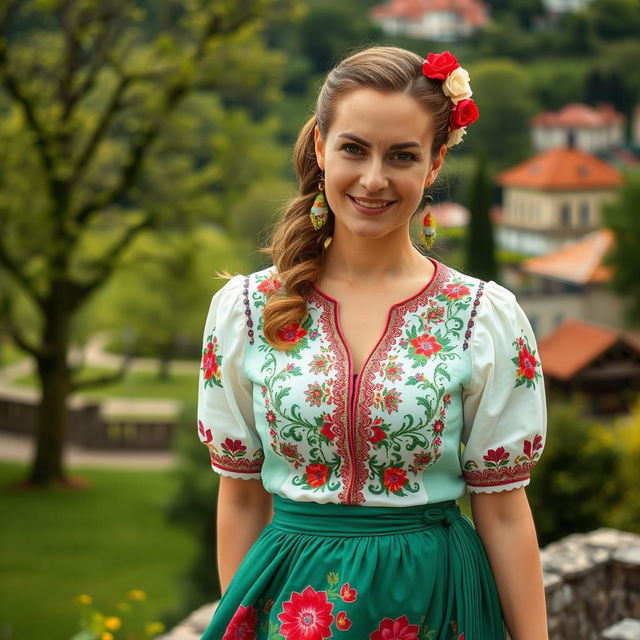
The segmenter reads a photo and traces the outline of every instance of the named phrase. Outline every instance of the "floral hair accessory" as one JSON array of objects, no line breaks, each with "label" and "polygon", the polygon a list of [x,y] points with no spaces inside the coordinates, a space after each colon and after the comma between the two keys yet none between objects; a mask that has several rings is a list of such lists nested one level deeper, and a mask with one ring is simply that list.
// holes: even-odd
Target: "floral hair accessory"
[{"label": "floral hair accessory", "polygon": [[475,103],[471,98],[472,92],[469,82],[469,73],[461,67],[454,55],[447,51],[440,53],[429,53],[422,66],[422,74],[429,78],[441,80],[443,92],[450,98],[453,105],[451,112],[449,124],[449,134],[446,147],[454,146],[461,141],[466,131],[466,127],[479,118],[479,111]]}]

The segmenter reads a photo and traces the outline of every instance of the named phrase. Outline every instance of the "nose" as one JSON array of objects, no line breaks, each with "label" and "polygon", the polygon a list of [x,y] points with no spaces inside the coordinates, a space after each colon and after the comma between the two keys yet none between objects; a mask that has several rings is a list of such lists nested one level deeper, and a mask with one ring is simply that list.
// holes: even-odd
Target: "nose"
[{"label": "nose", "polygon": [[378,159],[372,158],[364,165],[360,179],[360,185],[370,194],[376,193],[388,187],[389,182],[387,176],[385,175],[383,162]]}]

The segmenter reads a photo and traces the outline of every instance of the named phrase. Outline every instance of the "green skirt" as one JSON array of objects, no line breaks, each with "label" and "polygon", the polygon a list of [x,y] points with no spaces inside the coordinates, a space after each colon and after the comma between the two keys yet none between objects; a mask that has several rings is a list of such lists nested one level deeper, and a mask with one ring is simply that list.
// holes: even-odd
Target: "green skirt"
[{"label": "green skirt", "polygon": [[294,501],[275,495],[274,516],[246,555],[224,594],[201,640],[323,640],[330,638],[353,640],[505,640],[505,629],[494,580],[483,545],[470,520],[461,513],[455,501],[409,507],[374,507]]}]

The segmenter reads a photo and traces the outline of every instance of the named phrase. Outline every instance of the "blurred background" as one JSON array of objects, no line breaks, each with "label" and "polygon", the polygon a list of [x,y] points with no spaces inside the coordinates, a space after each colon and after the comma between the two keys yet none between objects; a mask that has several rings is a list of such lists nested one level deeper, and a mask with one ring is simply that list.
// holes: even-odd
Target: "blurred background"
[{"label": "blurred background", "polygon": [[[536,333],[549,398],[549,443],[527,489],[542,545],[601,528],[633,543],[640,530],[640,195],[640,0],[149,0],[0,0],[0,640],[133,640],[156,637],[219,596],[215,560],[215,506],[217,479],[195,431],[195,407],[203,325],[211,296],[222,284],[215,270],[249,273],[269,264],[258,251],[295,186],[290,151],[328,69],[351,50],[374,44],[395,44],[425,54],[450,49],[468,71],[481,116],[458,147],[451,149],[433,194],[438,236],[432,255],[455,268],[503,284],[515,292]],[[640,619],[640,596],[629,605]]]}]

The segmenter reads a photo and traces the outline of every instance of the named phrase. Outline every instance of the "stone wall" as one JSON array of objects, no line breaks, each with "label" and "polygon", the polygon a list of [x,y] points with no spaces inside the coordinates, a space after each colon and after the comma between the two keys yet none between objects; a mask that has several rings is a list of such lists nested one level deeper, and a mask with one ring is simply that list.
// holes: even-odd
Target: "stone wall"
[{"label": "stone wall", "polygon": [[[639,640],[638,623],[631,620],[640,618],[640,535],[605,528],[585,534],[573,534],[549,545],[541,550],[547,604],[550,640]],[[213,613],[216,603],[202,606],[158,640],[199,640]]]}]

